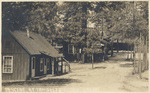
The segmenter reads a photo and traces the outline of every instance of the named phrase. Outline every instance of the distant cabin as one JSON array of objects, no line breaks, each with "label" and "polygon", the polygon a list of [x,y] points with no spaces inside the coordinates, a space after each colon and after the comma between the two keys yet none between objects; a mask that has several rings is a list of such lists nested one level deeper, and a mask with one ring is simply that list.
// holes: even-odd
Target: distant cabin
[{"label": "distant cabin", "polygon": [[33,78],[37,76],[42,76],[47,74],[56,75],[58,72],[58,62],[62,59],[63,55],[58,52],[44,37],[39,34],[35,33],[32,32],[28,33],[25,31],[15,31],[11,32],[3,33],[2,38],[2,80],[28,80]]}]

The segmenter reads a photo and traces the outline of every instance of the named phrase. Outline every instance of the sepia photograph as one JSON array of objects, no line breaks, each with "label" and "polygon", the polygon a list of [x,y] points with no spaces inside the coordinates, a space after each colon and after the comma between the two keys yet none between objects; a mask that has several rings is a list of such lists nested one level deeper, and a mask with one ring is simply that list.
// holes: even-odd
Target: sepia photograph
[{"label": "sepia photograph", "polygon": [[149,93],[149,1],[8,1],[2,1],[1,4],[1,76],[2,92],[38,92],[61,93],[89,93],[112,92],[142,92]]}]

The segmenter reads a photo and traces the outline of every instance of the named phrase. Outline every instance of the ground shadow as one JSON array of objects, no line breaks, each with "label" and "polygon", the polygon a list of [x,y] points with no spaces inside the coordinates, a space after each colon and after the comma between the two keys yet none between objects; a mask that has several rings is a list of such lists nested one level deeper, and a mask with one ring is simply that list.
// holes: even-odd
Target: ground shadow
[{"label": "ground shadow", "polygon": [[107,67],[101,66],[99,67],[94,67],[94,69],[105,69]]},{"label": "ground shadow", "polygon": [[120,64],[120,67],[133,67],[133,63],[126,63],[124,64]]},{"label": "ground shadow", "polygon": [[40,80],[36,80],[26,81],[14,82],[10,82],[2,83],[2,86],[7,86],[20,85],[26,85],[30,86],[31,85],[35,85],[35,86],[39,84],[42,85],[56,86],[60,86],[71,83],[80,83],[82,82],[76,79],[70,79],[60,78],[62,79],[58,78],[60,79],[54,79]]}]

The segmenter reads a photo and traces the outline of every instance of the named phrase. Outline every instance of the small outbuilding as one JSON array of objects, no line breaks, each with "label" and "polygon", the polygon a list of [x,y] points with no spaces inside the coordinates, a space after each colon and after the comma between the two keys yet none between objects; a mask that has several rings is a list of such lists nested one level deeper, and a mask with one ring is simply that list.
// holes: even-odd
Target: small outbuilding
[{"label": "small outbuilding", "polygon": [[59,63],[62,59],[63,55],[58,52],[46,39],[46,38],[42,36],[39,34],[32,32],[29,33],[29,31],[15,31],[11,32],[3,33],[2,38],[2,80],[20,80],[18,81],[33,79],[34,77],[41,76],[48,74],[55,75],[59,72],[58,65],[58,61]]}]

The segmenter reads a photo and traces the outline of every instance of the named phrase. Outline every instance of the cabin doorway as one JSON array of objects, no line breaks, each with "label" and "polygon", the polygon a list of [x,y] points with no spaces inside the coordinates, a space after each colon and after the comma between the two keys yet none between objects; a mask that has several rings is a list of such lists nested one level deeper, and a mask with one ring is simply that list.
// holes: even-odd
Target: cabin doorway
[{"label": "cabin doorway", "polygon": [[44,74],[47,74],[47,63],[45,59],[44,64]]},{"label": "cabin doorway", "polygon": [[34,77],[35,75],[35,71],[36,63],[36,59],[37,58],[33,57],[31,59],[31,69],[32,67],[31,76]]}]

